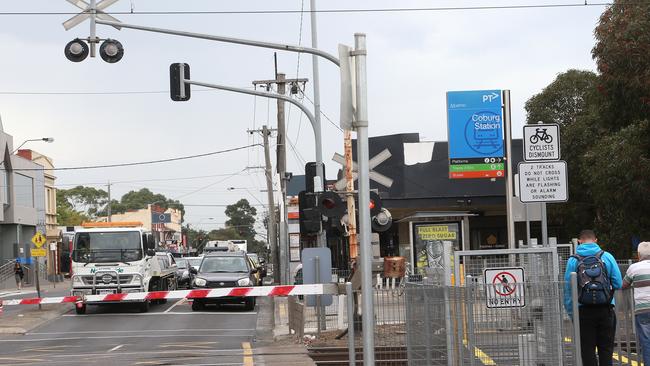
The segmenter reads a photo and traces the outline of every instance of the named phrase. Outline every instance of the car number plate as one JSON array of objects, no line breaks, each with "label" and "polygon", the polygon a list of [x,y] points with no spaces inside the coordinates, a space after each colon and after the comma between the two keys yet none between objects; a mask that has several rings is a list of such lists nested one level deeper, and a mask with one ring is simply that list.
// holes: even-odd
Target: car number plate
[{"label": "car number plate", "polygon": [[114,290],[98,290],[98,295],[113,294],[114,292]]}]

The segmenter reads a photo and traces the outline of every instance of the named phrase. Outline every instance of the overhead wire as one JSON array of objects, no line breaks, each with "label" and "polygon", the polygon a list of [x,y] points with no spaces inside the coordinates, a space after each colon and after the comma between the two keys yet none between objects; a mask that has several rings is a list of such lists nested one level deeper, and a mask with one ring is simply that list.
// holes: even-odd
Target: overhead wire
[{"label": "overhead wire", "polygon": [[[147,165],[162,163],[185,160],[204,157],[217,155],[251,148],[260,145],[258,144],[253,144],[232,148],[205,153],[171,158],[154,160],[137,162],[122,163],[110,164],[69,167],[39,168],[13,168],[12,171],[41,171],[43,170],[54,171],[85,170],[107,168],[125,167]],[[4,168],[0,168],[0,170],[7,170]]]},{"label": "overhead wire", "polygon": [[[312,9],[306,11],[310,13],[329,14],[362,13],[389,13],[412,12],[430,12],[463,11],[504,10],[512,10],[564,8],[595,7],[612,6],[613,2],[591,2],[583,1],[571,3],[562,3],[542,4],[544,3],[530,4],[494,5],[470,6],[447,6],[425,7],[359,8],[345,9],[337,8],[312,10]],[[264,9],[262,10],[220,10],[216,11],[208,10],[199,11],[195,10],[185,11],[172,10],[166,11],[114,11],[108,13],[112,15],[208,15],[261,14],[296,14],[304,11],[291,9],[281,10],[276,10]],[[77,15],[79,12],[51,12],[5,11],[7,12],[0,12],[0,16],[45,16],[68,15]],[[620,2],[616,5],[629,6],[646,4],[646,1],[629,1],[627,2]]]}]

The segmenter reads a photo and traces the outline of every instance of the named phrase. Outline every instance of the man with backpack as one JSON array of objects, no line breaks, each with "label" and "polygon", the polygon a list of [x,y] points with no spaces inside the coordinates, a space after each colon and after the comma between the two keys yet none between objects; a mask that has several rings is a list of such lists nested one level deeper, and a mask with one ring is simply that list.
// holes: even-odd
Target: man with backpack
[{"label": "man with backpack", "polygon": [[616,318],[614,310],[614,291],[622,287],[622,277],[618,266],[614,258],[610,253],[603,251],[597,243],[596,234],[591,230],[584,230],[580,232],[576,254],[570,257],[567,263],[565,278],[566,283],[564,297],[564,304],[567,312],[573,319],[570,276],[573,271],[577,274],[578,290],[578,298],[581,350],[582,361],[584,366],[612,366],[612,357],[614,346],[616,326]]}]

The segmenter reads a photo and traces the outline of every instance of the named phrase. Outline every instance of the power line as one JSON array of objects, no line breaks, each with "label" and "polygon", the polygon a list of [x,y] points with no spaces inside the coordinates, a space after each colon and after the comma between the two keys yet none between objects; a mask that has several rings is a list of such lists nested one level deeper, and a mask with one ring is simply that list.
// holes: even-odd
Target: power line
[{"label": "power line", "polygon": [[[64,96],[69,95],[126,95],[149,94],[170,94],[169,90],[135,90],[131,91],[0,91],[0,95],[26,95],[28,96],[33,95],[37,96],[52,95],[56,96],[60,95]],[[218,90],[211,88],[201,88],[196,90],[192,90],[192,92],[214,92]]]},{"label": "power line", "polygon": [[[43,170],[54,171],[83,170],[106,168],[134,166],[146,165],[169,162],[185,160],[216,155],[246,149],[257,146],[262,146],[259,144],[253,144],[244,146],[228,149],[199,154],[179,157],[155,160],[148,161],[112,164],[85,166],[71,167],[49,168],[48,169],[40,168],[10,169],[13,171],[39,171]],[[6,170],[8,169],[2,168],[1,170]]]},{"label": "power line", "polygon": [[[212,178],[217,177],[230,176],[234,174],[239,174],[239,172],[234,173],[208,175],[187,177],[169,178],[140,179],[136,180],[112,181],[111,184],[137,183],[148,182],[171,181],[188,180],[199,179]],[[84,183],[70,183],[54,184],[58,187],[64,186],[95,185],[106,185],[106,182],[88,182]]]},{"label": "power line", "polygon": [[[126,16],[131,15],[207,15],[264,14],[268,15],[277,14],[297,14],[303,12],[326,14],[365,13],[390,13],[413,12],[429,12],[462,11],[500,10],[521,9],[521,10],[532,9],[569,8],[588,7],[601,7],[614,5],[614,2],[599,2],[589,3],[585,1],[572,3],[535,4],[496,5],[476,6],[423,7],[407,8],[372,8],[338,9],[298,10],[289,9],[287,10],[233,10],[211,11],[122,11],[109,12],[110,14]],[[0,16],[41,16],[74,15],[79,14],[75,12],[0,12]],[[623,3],[617,3],[618,6],[630,6],[647,4],[643,1],[631,1]]]}]

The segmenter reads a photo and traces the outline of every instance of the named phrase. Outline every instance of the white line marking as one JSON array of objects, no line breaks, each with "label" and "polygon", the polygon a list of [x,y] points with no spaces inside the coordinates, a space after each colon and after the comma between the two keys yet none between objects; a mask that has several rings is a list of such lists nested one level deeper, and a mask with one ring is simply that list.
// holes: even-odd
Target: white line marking
[{"label": "white line marking", "polygon": [[162,313],[169,313],[172,309],[178,305],[182,304],[188,300],[185,298],[183,298],[175,303]]},{"label": "white line marking", "polygon": [[109,313],[93,314],[80,315],[74,314],[66,314],[62,317],[79,317],[77,318],[85,317],[108,316],[114,316],[118,317],[127,316],[148,316],[171,315],[228,315],[232,316],[241,315],[257,315],[257,312],[198,312],[173,312],[165,313],[161,312],[155,313],[121,313],[107,314]]},{"label": "white line marking", "polygon": [[117,350],[123,347],[125,345],[121,344],[123,345],[118,345],[114,347],[107,351],[109,352],[109,353]]},{"label": "white line marking", "polygon": [[104,333],[132,333],[155,332],[185,332],[189,331],[200,332],[228,331],[255,331],[257,328],[239,328],[235,329],[231,328],[210,328],[208,329],[164,329],[142,330],[117,330],[85,331],[63,332],[39,332],[27,333],[24,335],[53,335],[76,334],[95,334],[99,332]]},{"label": "white line marking", "polygon": [[[99,339],[129,338],[164,338],[185,337],[189,338],[196,337],[200,337],[204,338],[207,336],[204,334],[187,335],[181,334],[171,334],[167,335],[140,335],[126,336],[122,335],[108,336],[98,336],[76,337],[54,338],[26,339],[2,339],[2,342],[33,342],[48,341],[71,340]],[[243,337],[254,336],[254,334],[220,334],[214,336],[223,337]]]},{"label": "white line marking", "polygon": [[13,296],[17,296],[33,294],[38,293],[35,291],[25,291],[23,292],[18,292],[4,293],[0,293],[0,298],[10,297]]}]

